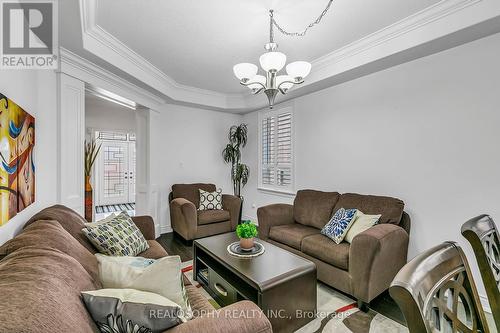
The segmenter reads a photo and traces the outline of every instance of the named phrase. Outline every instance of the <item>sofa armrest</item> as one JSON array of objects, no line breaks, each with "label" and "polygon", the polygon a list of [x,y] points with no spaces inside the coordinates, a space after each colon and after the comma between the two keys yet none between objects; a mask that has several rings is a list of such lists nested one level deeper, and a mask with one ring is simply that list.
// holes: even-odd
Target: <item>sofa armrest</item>
[{"label": "sofa armrest", "polygon": [[262,207],[258,208],[257,212],[259,229],[259,238],[267,241],[269,233],[271,227],[277,225],[290,224],[294,223],[293,210],[293,205],[287,204],[272,204]]},{"label": "sofa armrest", "polygon": [[239,216],[242,203],[242,200],[238,197],[234,195],[224,194],[222,196],[222,203],[223,209],[229,211],[230,215],[231,225],[231,230],[235,231],[237,224],[238,226],[240,216]]},{"label": "sofa armrest", "polygon": [[249,301],[241,301],[220,309],[205,313],[198,317],[176,326],[165,332],[172,333],[190,333],[194,332],[201,333],[212,333],[216,332],[225,333],[272,333],[272,328],[270,322],[260,309],[253,303]]},{"label": "sofa armrest", "polygon": [[197,209],[195,205],[191,202],[186,199],[182,198],[175,198],[170,203],[170,209],[171,223],[173,230],[180,234],[185,240],[192,240],[195,236],[197,229]]},{"label": "sofa armrest", "polygon": [[154,240],[155,238],[155,227],[154,222],[151,216],[134,216],[130,218],[132,219],[132,220],[141,232],[147,241],[148,240]]},{"label": "sofa armrest", "polygon": [[396,225],[388,224],[380,224],[372,227],[354,237],[350,246],[349,261],[349,272],[351,276],[353,289],[353,295],[359,300],[365,302],[369,302],[381,293],[389,288],[390,284],[398,272],[407,263],[407,256],[409,239],[408,235],[404,229]]}]

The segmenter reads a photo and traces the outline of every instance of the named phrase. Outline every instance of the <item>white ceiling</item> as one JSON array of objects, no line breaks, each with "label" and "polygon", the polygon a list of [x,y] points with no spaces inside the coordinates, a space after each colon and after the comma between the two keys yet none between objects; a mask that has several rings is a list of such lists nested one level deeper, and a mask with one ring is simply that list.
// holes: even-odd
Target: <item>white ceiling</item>
[{"label": "white ceiling", "polygon": [[[97,24],[103,28],[176,81],[184,85],[226,93],[246,92],[246,88],[239,86],[232,73],[233,65],[240,62],[249,62],[258,63],[258,57],[264,52],[263,45],[269,38],[268,9],[274,8],[276,20],[291,31],[301,30],[320,14],[328,0],[251,0],[175,0],[98,0],[97,15]],[[309,30],[306,36],[302,38],[282,36],[277,30],[275,34],[280,50],[288,56],[288,62],[299,60],[312,61],[376,31],[392,24],[440,1],[438,0],[335,0],[330,10],[319,25]]]}]

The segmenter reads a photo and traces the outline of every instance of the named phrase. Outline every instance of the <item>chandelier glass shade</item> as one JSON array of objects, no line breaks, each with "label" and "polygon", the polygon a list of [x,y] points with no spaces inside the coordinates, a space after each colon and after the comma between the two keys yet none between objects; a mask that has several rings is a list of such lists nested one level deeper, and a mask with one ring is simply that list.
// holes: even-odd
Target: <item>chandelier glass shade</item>
[{"label": "chandelier glass shade", "polygon": [[233,69],[234,75],[239,79],[241,84],[249,88],[254,95],[264,91],[268,98],[269,102],[269,107],[272,108],[274,104],[275,98],[280,91],[283,95],[295,85],[303,83],[306,76],[310,73],[311,67],[310,63],[303,61],[298,61],[290,63],[286,66],[287,75],[277,75],[285,67],[287,56],[283,53],[275,51],[278,45],[273,42],[266,44],[266,49],[269,48],[269,51],[261,55],[259,59],[260,66],[264,70],[265,75],[258,74],[258,67],[250,63],[241,63],[234,66]]},{"label": "chandelier glass shade", "polygon": [[[261,55],[259,59],[260,66],[263,70],[265,75],[258,74],[258,67],[250,63],[239,63],[233,67],[234,74],[238,79],[242,85],[246,86],[251,90],[253,94],[257,94],[263,91],[267,95],[269,103],[269,106],[272,110],[276,96],[280,93],[284,94],[295,85],[303,83],[305,78],[311,72],[311,63],[304,61],[296,61],[286,65],[287,58],[285,54],[276,50],[278,46],[274,41],[273,25],[275,24],[273,17],[273,11],[270,9],[270,42],[263,47],[268,51]],[[287,74],[280,74],[284,67]]]}]

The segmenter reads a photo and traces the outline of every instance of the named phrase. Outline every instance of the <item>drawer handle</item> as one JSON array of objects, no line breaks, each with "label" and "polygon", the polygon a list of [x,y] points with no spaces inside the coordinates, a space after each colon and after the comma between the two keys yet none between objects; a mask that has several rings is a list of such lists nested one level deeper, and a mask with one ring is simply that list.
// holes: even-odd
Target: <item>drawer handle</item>
[{"label": "drawer handle", "polygon": [[215,282],[214,287],[218,293],[219,293],[225,297],[227,297],[228,294],[224,287],[217,283],[216,284]]}]

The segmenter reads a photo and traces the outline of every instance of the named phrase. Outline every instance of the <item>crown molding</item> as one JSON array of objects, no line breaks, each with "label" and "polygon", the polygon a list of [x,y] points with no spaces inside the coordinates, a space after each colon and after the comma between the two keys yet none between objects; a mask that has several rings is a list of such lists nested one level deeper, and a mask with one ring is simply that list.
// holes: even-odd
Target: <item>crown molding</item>
[{"label": "crown molding", "polygon": [[60,50],[60,62],[59,71],[79,79],[85,82],[117,94],[140,104],[154,109],[158,109],[160,105],[166,104],[166,100],[147,91],[135,85],[115,74],[109,71],[66,49],[61,47]]},{"label": "crown molding", "polygon": [[314,70],[320,70],[327,66],[330,66],[368,50],[373,49],[380,45],[387,43],[399,37],[406,35],[412,31],[423,27],[430,24],[435,21],[448,16],[456,12],[483,1],[484,0],[443,0],[401,20],[377,31],[362,38],[341,48],[314,60],[312,63]]},{"label": "crown molding", "polygon": [[137,78],[169,97],[179,102],[183,102],[204,105],[211,107],[224,109],[233,108],[244,108],[248,107],[240,94],[229,94],[183,85],[177,82],[111,34],[97,24],[96,20],[98,4],[98,0],[79,0],[81,20],[83,44],[84,48]]},{"label": "crown molding", "polygon": [[[443,0],[435,4],[367,36],[312,61],[312,71],[305,83],[293,89],[286,95],[280,97],[280,102],[327,87],[330,82],[335,85],[335,78],[356,68],[390,57],[469,27],[500,15],[500,0]],[[233,110],[256,110],[265,106],[265,98],[247,93],[229,94],[187,86],[178,83],[97,24],[96,20],[98,0],[79,0],[82,29],[83,45],[85,49],[131,75],[175,101],[184,104],[192,104],[229,111]],[[393,66],[399,64],[395,59]],[[366,75],[371,73],[363,73],[358,76]]]}]

